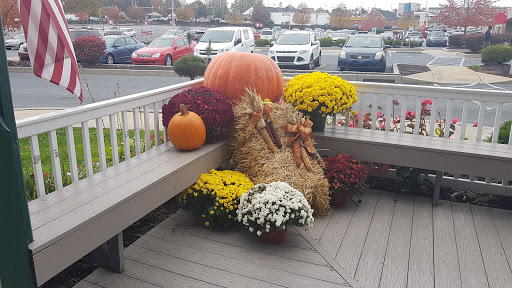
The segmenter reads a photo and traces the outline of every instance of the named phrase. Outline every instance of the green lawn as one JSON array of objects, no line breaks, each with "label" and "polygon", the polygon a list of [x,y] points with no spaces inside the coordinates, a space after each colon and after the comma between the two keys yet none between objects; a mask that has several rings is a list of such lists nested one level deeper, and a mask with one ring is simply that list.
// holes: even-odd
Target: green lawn
[{"label": "green lawn", "polygon": [[[53,182],[51,157],[49,143],[49,137],[48,133],[38,134],[39,147],[41,156],[41,161],[45,182],[45,187],[46,193],[54,192],[55,188]],[[36,194],[33,176],[33,170],[30,147],[28,138],[19,139],[22,164],[27,192],[29,199],[34,199]],[[65,129],[56,130],[60,162],[64,186],[71,184],[70,172],[67,143]],[[75,149],[80,179],[86,176],[83,145],[81,128],[73,128],[75,145]],[[89,130],[94,172],[99,171],[99,156],[97,140],[97,130],[91,127]],[[107,161],[108,168],[113,165],[111,149],[110,129],[103,129]],[[122,130],[117,130],[118,151],[120,162],[124,161],[124,147],[123,143]],[[134,134],[134,130],[129,130],[130,144],[130,155],[135,156]],[[145,151],[145,133],[142,129],[140,132],[141,144],[141,151]],[[164,133],[160,132],[160,139]],[[151,135],[155,134],[151,129]],[[154,146],[154,140],[151,145]]]}]

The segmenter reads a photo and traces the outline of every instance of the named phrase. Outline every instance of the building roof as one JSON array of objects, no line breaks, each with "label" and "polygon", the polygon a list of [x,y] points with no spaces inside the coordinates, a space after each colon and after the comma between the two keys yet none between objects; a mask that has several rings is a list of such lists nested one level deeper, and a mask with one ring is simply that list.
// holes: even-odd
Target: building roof
[{"label": "building roof", "polygon": [[378,9],[374,9],[371,11],[375,11],[382,15],[385,19],[393,20],[397,20],[399,19],[393,12],[385,10]]},{"label": "building roof", "polygon": [[328,11],[322,8],[318,8],[316,11],[316,13],[328,13]]}]

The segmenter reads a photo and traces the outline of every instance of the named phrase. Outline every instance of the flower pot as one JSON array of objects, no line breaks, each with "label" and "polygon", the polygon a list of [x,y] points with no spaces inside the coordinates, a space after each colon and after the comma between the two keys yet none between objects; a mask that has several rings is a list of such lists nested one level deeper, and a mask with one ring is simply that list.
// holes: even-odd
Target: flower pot
[{"label": "flower pot", "polygon": [[331,194],[330,203],[331,206],[337,206],[337,207],[341,206],[345,206],[347,202],[347,197],[346,193],[342,192],[335,192]]},{"label": "flower pot", "polygon": [[323,116],[319,114],[315,113],[316,114],[310,114],[310,119],[313,123],[312,131],[316,132],[320,132],[325,130],[326,118],[326,116]]},{"label": "flower pot", "polygon": [[273,232],[263,232],[262,230],[261,239],[264,243],[271,244],[278,244],[284,242],[286,238],[286,228],[284,229]]}]

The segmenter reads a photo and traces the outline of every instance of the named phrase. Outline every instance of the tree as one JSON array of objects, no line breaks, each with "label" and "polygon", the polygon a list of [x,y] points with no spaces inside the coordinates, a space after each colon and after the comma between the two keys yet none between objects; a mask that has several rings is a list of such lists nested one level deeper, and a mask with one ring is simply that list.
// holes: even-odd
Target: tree
[{"label": "tree", "polygon": [[493,20],[498,11],[497,7],[493,7],[495,0],[466,0],[463,2],[459,2],[455,0],[447,0],[448,4],[440,5],[441,8],[439,13],[436,18],[439,23],[452,27],[464,27],[465,34],[467,26],[488,26]]},{"label": "tree", "polygon": [[239,10],[235,10],[225,15],[225,21],[230,24],[241,24],[245,21],[244,20],[241,13],[240,14]]},{"label": "tree", "polygon": [[191,20],[195,18],[195,14],[191,6],[189,5],[185,5],[178,8],[178,10],[176,12],[176,17],[178,21],[187,21]]},{"label": "tree", "polygon": [[198,0],[197,0],[189,4],[193,11],[194,11],[195,15],[197,18],[204,17],[204,18],[208,16],[207,7],[202,1]]},{"label": "tree", "polygon": [[303,1],[297,8],[295,12],[294,11],[293,19],[292,19],[294,23],[302,25],[309,24],[310,24],[311,18],[311,10],[313,9],[308,8],[307,4]]},{"label": "tree", "polygon": [[146,11],[142,8],[135,6],[130,6],[126,12],[126,16],[131,20],[138,21],[136,22],[144,20],[146,15]]},{"label": "tree", "polygon": [[21,26],[20,16],[18,8],[17,0],[0,0],[0,8],[1,16],[3,23],[3,29],[4,37],[9,32],[13,32],[19,30]]},{"label": "tree", "polygon": [[240,11],[240,15],[241,14],[248,10],[248,9],[252,7],[256,4],[257,0],[235,0],[231,5],[231,11],[237,10]]},{"label": "tree", "polygon": [[112,6],[114,7],[111,7],[106,10],[106,14],[108,18],[112,19],[117,21],[123,19],[123,15],[121,10],[116,6]]},{"label": "tree", "polygon": [[253,10],[252,20],[254,24],[254,22],[267,23],[269,22],[271,15],[267,8],[264,6],[262,1],[259,1],[254,5]]},{"label": "tree", "polygon": [[348,25],[348,20],[350,16],[350,14],[346,7],[346,5],[342,3],[339,3],[336,8],[331,11],[330,20],[329,18],[329,23],[331,27],[340,28],[347,27]]},{"label": "tree", "polygon": [[206,0],[205,3],[207,7],[208,15],[213,15],[214,18],[221,18],[228,13],[229,13],[228,5],[227,4],[227,0]]},{"label": "tree", "polygon": [[89,14],[85,13],[87,12],[78,11],[80,12],[75,12],[75,16],[80,20],[85,21],[89,20]]},{"label": "tree", "polygon": [[416,17],[412,14],[406,14],[402,16],[399,21],[398,28],[399,29],[407,31],[410,28],[408,27],[412,27],[416,30],[419,25],[419,18]]},{"label": "tree", "polygon": [[98,11],[102,6],[102,1],[100,0],[66,0],[68,1],[63,1],[63,9],[68,13],[74,13],[81,12],[86,13],[90,15],[98,15]]},{"label": "tree", "polygon": [[[152,11],[156,12],[164,16],[167,16],[170,12],[170,7],[168,10],[166,5],[167,4],[162,1],[164,0],[150,0],[151,8],[152,6]],[[175,2],[179,2],[176,0],[175,0]],[[176,10],[174,10],[175,12],[176,14]],[[170,0],[169,2],[171,2]],[[175,5],[176,7],[176,4]]]}]

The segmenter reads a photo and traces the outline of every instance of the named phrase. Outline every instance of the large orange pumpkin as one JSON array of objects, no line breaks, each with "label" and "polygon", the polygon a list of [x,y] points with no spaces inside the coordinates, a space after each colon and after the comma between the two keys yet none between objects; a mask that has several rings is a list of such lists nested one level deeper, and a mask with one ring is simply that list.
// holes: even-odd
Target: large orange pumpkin
[{"label": "large orange pumpkin", "polygon": [[224,95],[233,102],[237,102],[241,101],[241,97],[245,95],[245,87],[253,89],[264,99],[268,98],[273,102],[277,102],[281,98],[283,91],[283,77],[280,69],[272,59],[264,55],[242,52],[231,52],[221,54],[215,57],[206,69],[204,77],[204,86],[220,91]]},{"label": "large orange pumpkin", "polygon": [[168,138],[173,145],[183,150],[193,150],[199,148],[204,144],[206,137],[206,129],[203,120],[195,112],[189,112],[184,104],[180,104],[180,112],[174,115],[171,119],[167,128]]}]

